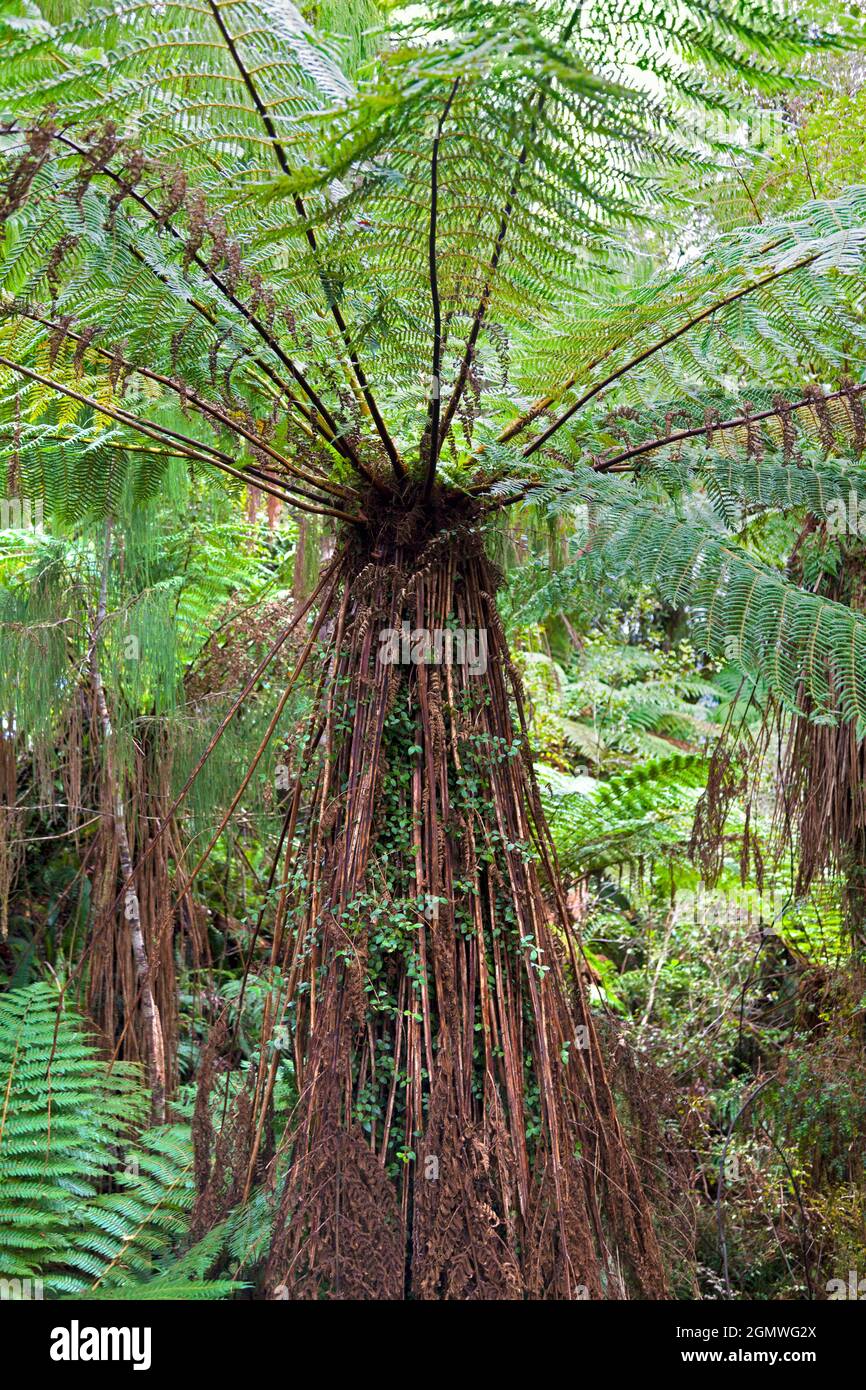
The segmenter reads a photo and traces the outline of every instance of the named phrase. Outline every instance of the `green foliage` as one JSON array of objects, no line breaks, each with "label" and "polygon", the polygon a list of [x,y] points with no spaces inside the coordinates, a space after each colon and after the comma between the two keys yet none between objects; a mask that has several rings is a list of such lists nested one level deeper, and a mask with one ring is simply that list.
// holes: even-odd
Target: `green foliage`
[{"label": "green foliage", "polygon": [[634,495],[625,497],[611,480],[587,469],[576,469],[539,489],[539,496],[558,508],[569,502],[588,504],[592,511],[591,530],[579,558],[558,577],[559,588],[607,575],[625,576],[652,588],[672,607],[687,606],[694,642],[710,656],[736,664],[744,673],[758,674],[774,694],[791,708],[800,708],[804,693],[810,698],[816,720],[853,719],[860,729],[866,728],[866,622],[857,611],[798,587],[704,519],[671,515],[670,510]]},{"label": "green foliage", "polygon": [[[566,14],[547,0],[522,0],[518,6],[459,0],[389,20],[392,43],[361,38],[374,16],[369,3],[314,8],[316,28],[262,0],[230,6],[171,4],[123,15],[71,2],[25,13],[3,36],[2,105],[24,131],[50,106],[63,111],[64,139],[39,157],[26,198],[16,198],[7,220],[0,286],[8,296],[0,352],[37,376],[10,375],[4,408],[26,476],[68,514],[87,501],[108,508],[126,477],[146,496],[161,483],[169,435],[207,464],[246,411],[237,464],[261,463],[262,421],[269,419],[267,450],[298,452],[343,476],[348,452],[333,435],[355,439],[361,422],[346,383],[334,369],[334,321],[350,323],[349,360],[360,358],[379,404],[410,467],[423,461],[424,367],[432,358],[428,249],[431,198],[430,143],[441,116],[447,179],[437,206],[437,296],[450,328],[443,368],[456,389],[443,415],[453,435],[442,464],[457,476],[477,466],[471,454],[460,460],[457,427],[494,449],[495,432],[522,414],[530,391],[568,405],[630,367],[629,403],[675,387],[691,397],[747,363],[752,376],[788,370],[799,360],[836,365],[856,329],[847,283],[861,261],[862,193],[810,205],[791,218],[721,238],[702,256],[644,284],[609,287],[614,265],[626,261],[625,224],[647,222],[673,197],[665,172],[713,167],[712,120],[750,109],[733,81],[770,94],[788,84],[805,55],[845,48],[849,25],[834,12],[832,26],[775,7],[689,3],[676,17],[641,0]],[[145,417],[156,430],[142,454],[123,452]],[[341,52],[355,68],[362,48],[370,59],[356,86],[339,68]],[[296,408],[287,425],[279,403],[285,371]],[[109,119],[114,125],[91,152],[92,132]],[[329,426],[307,429],[309,404]],[[471,379],[476,408],[458,400]],[[21,149],[8,137],[11,163]]]},{"label": "green foliage", "polygon": [[127,1064],[108,1071],[74,1015],[66,1008],[58,991],[44,984],[0,996],[0,1071],[5,1099],[0,1147],[0,1191],[3,1203],[3,1275],[8,1276],[49,1274],[66,1265],[79,1236],[79,1212],[86,1203],[99,1201],[100,1182],[114,1169],[135,1125],[144,1118],[144,1099],[137,1072]]},{"label": "green foliage", "polygon": [[194,1192],[189,1131],[182,1126],[137,1133],[148,1109],[139,1069],[131,1064],[105,1065],[79,1018],[53,986],[40,984],[0,996],[0,1090],[4,1098],[0,1129],[0,1278],[40,1278],[48,1296],[165,1298],[220,1297],[238,1286],[230,1280],[206,1281],[205,1276],[219,1254],[222,1234],[210,1233],[208,1240],[177,1259],[171,1254],[184,1239]]},{"label": "green foliage", "polygon": [[644,760],[641,766],[601,783],[592,784],[589,778],[575,779],[541,766],[538,774],[561,865],[567,872],[583,874],[648,858],[661,857],[669,846],[680,845],[689,838],[695,805],[706,778],[706,760],[699,755],[674,754],[664,758]]}]

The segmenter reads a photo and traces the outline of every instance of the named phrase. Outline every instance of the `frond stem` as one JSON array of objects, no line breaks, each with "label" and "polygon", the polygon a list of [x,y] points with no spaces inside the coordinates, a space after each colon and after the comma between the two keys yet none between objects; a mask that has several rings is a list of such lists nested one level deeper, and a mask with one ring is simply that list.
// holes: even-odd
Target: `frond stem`
[{"label": "frond stem", "polygon": [[580,409],[597,395],[623,376],[675,341],[720,310],[794,271],[806,268],[817,260],[818,252],[792,264],[770,272],[756,281],[715,302],[658,341],[654,343],[589,389],[523,450],[523,457],[529,457],[546,443],[548,439]]},{"label": "frond stem", "polygon": [[431,154],[431,196],[429,238],[429,265],[430,287],[433,316],[433,352],[431,390],[428,408],[427,432],[429,454],[424,492],[425,501],[429,500],[433,490],[440,445],[440,435],[442,331],[441,305],[438,282],[437,249],[438,177],[439,149],[444,127],[459,86],[459,75],[454,81],[439,117]]}]

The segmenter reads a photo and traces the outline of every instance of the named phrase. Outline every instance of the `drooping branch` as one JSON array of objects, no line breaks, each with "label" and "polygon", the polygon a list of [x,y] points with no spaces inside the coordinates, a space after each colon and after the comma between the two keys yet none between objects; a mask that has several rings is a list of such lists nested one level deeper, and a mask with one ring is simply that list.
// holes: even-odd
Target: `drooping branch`
[{"label": "drooping branch", "polygon": [[[234,292],[226,282],[195,248],[186,248],[189,261],[195,264],[231,306],[239,313],[287,371],[307,398],[313,408],[308,417],[314,428],[369,482],[383,492],[383,484],[371,474],[350,444],[341,434],[334,417],[306,376],[289,356],[271,330]],[[133,201],[148,214],[160,231],[167,232],[177,243],[185,245],[182,233],[142,194],[105,162],[93,166],[87,149],[65,133],[51,132],[50,139],[63,145],[90,165],[90,177],[105,177],[119,189],[123,197]],[[6,132],[30,136],[34,133],[14,127],[5,127]],[[149,265],[143,257],[138,256],[142,262]],[[285,383],[280,383],[283,390],[287,390]]]},{"label": "drooping branch", "polygon": [[[739,290],[732,295],[717,302],[683,325],[671,335],[651,345],[647,350],[631,360],[623,367],[595,386],[547,431],[524,450],[524,457],[534,451],[561,423],[601,390],[693,328],[700,322],[727,305],[763,286],[768,280],[761,280]],[[525,411],[500,432],[497,442],[501,444],[508,443],[519,435],[577,384],[579,372],[573,372],[551,392],[539,398]],[[620,344],[611,344],[583,370],[592,371],[611,357]],[[771,274],[767,279],[773,279],[810,264],[817,257],[810,257]],[[475,456],[481,455],[486,447],[482,442],[474,452]],[[764,248],[766,252],[774,248],[775,243]]]},{"label": "drooping branch", "polygon": [[[793,271],[807,268],[819,258],[817,252],[796,262],[773,271],[710,305],[661,339],[652,344],[585,392],[523,450],[523,457],[529,457],[546,443],[556,431],[587,403],[618,380],[722,309],[765,287]],[[539,413],[530,411],[524,418],[527,423]],[[513,427],[509,437],[513,437],[518,431]],[[571,389],[566,385],[562,390]]]},{"label": "drooping branch", "polygon": [[[191,251],[190,258],[238,313],[244,318],[287,370],[335,435],[338,431],[334,418],[304,374],[286,353],[273,333],[231,289],[224,280],[197,251]],[[180,231],[153,204],[106,164],[94,169],[94,176],[105,176],[122,190],[124,196],[132,200],[146,212],[158,226],[181,244],[185,241]],[[54,138],[84,159],[88,151],[66,134],[57,134]]]},{"label": "drooping branch", "polygon": [[818,404],[832,400],[857,398],[866,391],[866,384],[848,386],[834,392],[819,395],[813,394],[792,402],[786,402],[783,407],[778,405],[760,412],[751,412],[728,419],[673,432],[663,437],[657,437],[633,446],[609,459],[600,461],[594,465],[596,472],[627,472],[635,459],[668,446],[699,437],[739,429],[748,429],[755,424],[764,420],[777,419],[792,412],[809,409],[815,410]]},{"label": "drooping branch", "polygon": [[[181,383],[163,374],[126,359],[115,350],[110,350],[74,330],[70,325],[57,322],[19,304],[14,310],[17,315],[57,332],[84,346],[84,352],[98,355],[126,371],[133,372],[160,385],[178,395],[182,402],[200,413],[213,418],[223,427],[245,439],[256,449],[269,456],[289,473],[301,481],[349,502],[358,501],[355,493],[327,479],[306,472],[277,450],[262,437],[255,434],[238,421]],[[321,500],[300,489],[301,495]],[[284,486],[289,487],[283,480],[272,480]]]},{"label": "drooping branch", "polygon": [[[847,385],[836,391],[824,394],[817,391],[796,401],[778,403],[765,411],[744,413],[726,420],[714,419],[699,425],[647,440],[633,446],[608,459],[602,459],[593,464],[594,471],[601,473],[623,473],[631,470],[636,460],[660,449],[703,437],[710,443],[716,434],[737,430],[750,430],[758,423],[768,420],[779,420],[784,426],[792,413],[803,410],[819,411],[825,403],[835,400],[855,401],[866,392],[866,383],[859,385]],[[502,509],[528,500],[536,490],[550,488],[551,484],[542,478],[525,481],[509,495],[493,500],[486,510],[487,515]],[[562,484],[562,491],[566,490],[568,484]],[[493,486],[492,481],[484,486]]]},{"label": "drooping branch", "polygon": [[4,356],[0,356],[0,366],[5,368],[35,383],[87,406],[113,420],[159,442],[169,442],[186,457],[218,466],[231,462],[230,456],[215,448],[151,421],[133,415],[116,407],[112,407]]},{"label": "drooping branch", "polygon": [[[229,455],[178,432],[149,420],[144,421],[129,413],[107,405],[0,355],[0,365],[50,390],[74,400],[113,420],[157,441],[168,440],[176,450],[180,446],[185,457],[209,464],[239,481],[249,483],[249,476],[235,467]],[[329,515],[355,525],[360,520],[359,516],[339,509],[322,506],[312,507],[298,501],[285,491],[279,491],[259,474],[255,484],[287,505],[320,515]]]},{"label": "drooping branch", "polygon": [[[320,415],[303,400],[299,398],[265,358],[245,349],[244,354],[262,373],[281,397],[307,421],[304,431],[312,442],[328,446],[344,461],[348,457],[341,447],[342,440],[331,433]],[[148,269],[151,274],[167,287],[171,288],[168,276],[149,262],[140,248],[128,242],[124,242],[124,247],[131,256]],[[190,296],[186,302],[207,322],[214,328],[217,324],[216,316],[202,301]]]}]

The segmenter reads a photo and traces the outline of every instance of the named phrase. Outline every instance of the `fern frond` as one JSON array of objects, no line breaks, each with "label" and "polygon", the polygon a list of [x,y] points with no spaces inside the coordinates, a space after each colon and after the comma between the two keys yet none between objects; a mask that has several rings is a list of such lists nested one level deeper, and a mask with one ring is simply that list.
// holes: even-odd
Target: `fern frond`
[{"label": "fern frond", "polygon": [[240,1287],[235,1280],[206,1280],[206,1274],[220,1256],[227,1232],[215,1231],[179,1258],[172,1254],[186,1238],[189,1214],[195,1195],[190,1134],[184,1125],[136,1133],[147,1112],[147,1094],[137,1065],[116,1063],[110,1069],[100,1058],[81,1021],[54,987],[38,984],[0,995],[0,1277],[39,1277],[48,1296],[131,1298],[218,1298]]}]

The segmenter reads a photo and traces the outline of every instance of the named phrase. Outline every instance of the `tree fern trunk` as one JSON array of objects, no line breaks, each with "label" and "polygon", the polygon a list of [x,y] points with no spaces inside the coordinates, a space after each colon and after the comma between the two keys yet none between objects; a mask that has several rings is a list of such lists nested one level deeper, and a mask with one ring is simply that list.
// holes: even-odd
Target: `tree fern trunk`
[{"label": "tree fern trunk", "polygon": [[[285,1027],[294,1057],[299,1098],[289,1139],[292,1156],[269,1263],[269,1287],[290,1298],[552,1298],[664,1296],[665,1279],[648,1200],[622,1130],[584,991],[579,951],[560,887],[525,739],[522,696],[495,604],[496,581],[475,527],[461,522],[425,541],[420,518],[407,518],[370,553],[354,552],[324,658],[327,666],[288,807],[293,833],[275,925],[273,961],[281,963],[285,988],[266,1016],[266,1040]],[[266,1048],[256,1088],[252,1171],[281,1054]],[[451,661],[425,664],[407,631],[435,635],[458,629]],[[309,790],[306,812],[297,813],[302,784]]]}]

